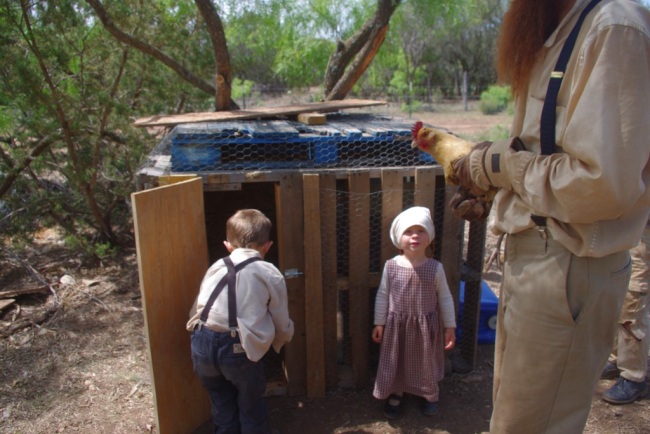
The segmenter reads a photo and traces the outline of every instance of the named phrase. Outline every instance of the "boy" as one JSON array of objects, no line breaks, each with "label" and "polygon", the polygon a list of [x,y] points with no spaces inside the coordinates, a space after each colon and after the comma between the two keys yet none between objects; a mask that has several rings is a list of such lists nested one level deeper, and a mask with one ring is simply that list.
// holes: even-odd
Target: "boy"
[{"label": "boy", "polygon": [[294,330],[293,323],[289,317],[286,285],[282,274],[274,265],[262,260],[273,243],[269,240],[272,223],[262,212],[254,209],[244,209],[236,212],[226,223],[226,238],[225,245],[230,255],[215,262],[208,270],[201,284],[200,291],[191,312],[187,328],[191,333],[191,352],[195,372],[210,395],[213,421],[217,432],[240,433],[266,433],[270,432],[264,393],[266,383],[262,358],[272,345],[277,353],[283,345],[291,340]]}]

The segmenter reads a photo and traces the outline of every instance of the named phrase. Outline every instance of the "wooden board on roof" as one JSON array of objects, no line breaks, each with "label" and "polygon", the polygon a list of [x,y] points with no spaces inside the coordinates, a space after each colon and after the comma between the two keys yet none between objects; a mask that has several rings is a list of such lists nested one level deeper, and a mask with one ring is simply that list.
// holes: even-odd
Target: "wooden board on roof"
[{"label": "wooden board on roof", "polygon": [[386,105],[386,101],[352,99],[331,101],[313,103],[308,103],[277,107],[259,108],[248,110],[240,110],[211,112],[189,113],[174,115],[156,115],[139,118],[134,122],[134,126],[139,127],[164,126],[171,126],[179,124],[218,121],[227,121],[239,119],[250,119],[297,115],[302,113],[317,112],[331,112],[344,109],[359,108],[382,105]]}]

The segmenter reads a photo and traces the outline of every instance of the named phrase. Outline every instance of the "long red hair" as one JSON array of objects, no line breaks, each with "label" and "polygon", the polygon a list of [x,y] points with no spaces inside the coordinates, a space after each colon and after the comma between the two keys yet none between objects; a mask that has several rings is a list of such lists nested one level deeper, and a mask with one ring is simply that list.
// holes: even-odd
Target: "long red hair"
[{"label": "long red hair", "polygon": [[497,60],[496,65],[499,82],[505,84],[511,84],[514,96],[525,92],[532,69],[542,50],[545,41],[557,27],[564,12],[573,2],[565,0],[512,0],[511,5],[504,16],[497,47]]}]

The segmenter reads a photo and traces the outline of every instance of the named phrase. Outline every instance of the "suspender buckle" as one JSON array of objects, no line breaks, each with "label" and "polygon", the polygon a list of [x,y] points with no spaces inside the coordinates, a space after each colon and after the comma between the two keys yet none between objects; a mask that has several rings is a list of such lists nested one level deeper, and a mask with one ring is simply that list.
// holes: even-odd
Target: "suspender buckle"
[{"label": "suspender buckle", "polygon": [[545,217],[540,216],[532,214],[531,215],[531,220],[534,222],[537,227],[539,234],[542,239],[546,241],[548,239],[547,224],[547,218]]},{"label": "suspender buckle", "polygon": [[237,336],[237,328],[231,328],[230,330],[230,334],[232,338],[236,338]]},{"label": "suspender buckle", "polygon": [[540,237],[541,238],[546,241],[548,239],[548,235],[546,227],[538,226],[538,230]]}]

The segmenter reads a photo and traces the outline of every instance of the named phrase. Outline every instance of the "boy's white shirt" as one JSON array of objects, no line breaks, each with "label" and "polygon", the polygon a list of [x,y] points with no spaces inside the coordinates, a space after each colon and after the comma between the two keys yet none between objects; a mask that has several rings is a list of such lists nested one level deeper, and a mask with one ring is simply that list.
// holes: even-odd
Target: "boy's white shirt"
[{"label": "boy's white shirt", "polygon": [[[249,360],[259,361],[271,346],[278,353],[284,344],[290,342],[294,332],[294,326],[288,312],[288,299],[286,285],[283,275],[273,264],[263,261],[257,261],[248,265],[241,271],[237,273],[237,320],[241,342]],[[227,270],[223,260],[218,260],[208,270],[201,284],[200,291],[190,314],[190,319],[186,326],[191,332],[199,321],[202,310],[216,285],[226,274]],[[217,298],[210,311],[206,324],[210,329],[218,331],[228,331],[228,292],[226,287]],[[261,257],[260,253],[254,249],[238,248],[232,251],[230,257],[235,265],[251,257]]]}]

